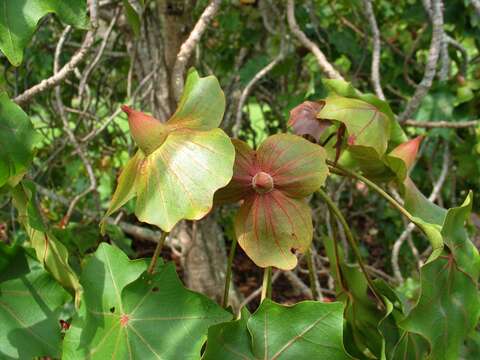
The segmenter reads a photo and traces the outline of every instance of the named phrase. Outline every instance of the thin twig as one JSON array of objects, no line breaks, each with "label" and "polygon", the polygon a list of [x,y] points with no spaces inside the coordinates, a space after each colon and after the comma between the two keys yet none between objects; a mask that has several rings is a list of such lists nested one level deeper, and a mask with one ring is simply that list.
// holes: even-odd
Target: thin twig
[{"label": "thin twig", "polygon": [[295,272],[291,271],[286,271],[282,273],[287,280],[289,281],[293,288],[299,291],[302,295],[303,296],[308,299],[315,299],[312,293],[312,289],[307,286],[298,276]]},{"label": "thin twig", "polygon": [[79,93],[79,98],[82,98],[88,79],[91,73],[97,65],[101,58],[104,53],[107,44],[114,27],[118,19],[120,13],[120,9],[121,8],[117,7],[107,30],[104,35],[102,42],[96,55],[92,62],[90,62],[86,69],[83,73],[83,75],[80,81],[78,93]]},{"label": "thin twig", "polygon": [[180,99],[183,89],[184,84],[183,79],[187,63],[211,20],[217,13],[222,0],[213,0],[205,9],[186,40],[181,46],[174,65],[172,75],[172,87],[176,101]]},{"label": "thin twig", "polygon": [[93,44],[98,25],[97,10],[97,0],[89,0],[91,28],[87,33],[81,47],[72,57],[69,62],[64,65],[61,69],[50,77],[33,86],[14,98],[15,102],[20,105],[23,105],[30,101],[34,96],[59,84],[84,60],[90,49]]},{"label": "thin twig", "polygon": [[[67,225],[75,207],[80,199],[96,189],[97,185],[96,179],[92,165],[75,136],[69,125],[67,115],[65,111],[65,107],[62,101],[60,85],[55,87],[55,93],[56,105],[65,130],[72,146],[74,147],[76,152],[79,156],[87,172],[90,183],[89,187],[79,193],[72,199],[65,215],[62,220],[61,225],[63,226]],[[63,32],[55,51],[53,72],[57,75],[60,65],[60,57],[65,41],[71,30],[71,27],[67,27]]]},{"label": "thin twig", "polygon": [[339,79],[344,80],[338,71],[333,67],[324,54],[315,43],[310,40],[300,28],[297,23],[295,17],[294,0],[288,0],[287,7],[287,13],[288,23],[291,31],[303,45],[307,48],[313,53],[316,58],[321,70],[325,73],[328,78],[335,79]]},{"label": "thin twig", "polygon": [[436,73],[436,69],[439,57],[443,36],[443,5],[441,0],[432,0],[432,8],[431,6],[432,14],[431,18],[432,24],[432,37],[426,66],[423,78],[419,85],[417,87],[414,94],[406,106],[404,111],[399,116],[399,121],[403,121],[411,117],[411,116],[418,108],[432,85],[432,83]]},{"label": "thin twig", "polygon": [[403,122],[402,125],[411,127],[430,128],[451,128],[455,129],[462,128],[475,127],[480,124],[480,120],[460,121],[456,122],[452,121],[417,121],[413,119],[408,119]]},{"label": "thin twig", "polygon": [[[93,130],[79,141],[86,142],[95,137],[100,133],[107,128],[110,123],[123,111],[119,107],[108,119],[104,121],[100,127]],[[135,90],[132,95],[131,100],[126,102],[126,105],[130,105],[134,103],[139,92],[152,78],[157,69],[153,69],[148,75],[144,77]]]},{"label": "thin twig", "polygon": [[364,9],[368,19],[372,33],[373,39],[373,48],[371,68],[371,78],[374,89],[376,94],[380,99],[385,100],[385,97],[381,86],[380,75],[380,64],[381,46],[380,33],[375,16],[371,0],[363,0]]},{"label": "thin twig", "polygon": [[277,56],[268,64],[257,73],[249,82],[242,92],[237,108],[236,115],[235,123],[232,130],[233,137],[238,137],[238,134],[241,128],[242,116],[242,112],[244,105],[254,86],[257,82],[265,76],[284,58],[285,52],[285,47],[282,42],[281,48]]}]

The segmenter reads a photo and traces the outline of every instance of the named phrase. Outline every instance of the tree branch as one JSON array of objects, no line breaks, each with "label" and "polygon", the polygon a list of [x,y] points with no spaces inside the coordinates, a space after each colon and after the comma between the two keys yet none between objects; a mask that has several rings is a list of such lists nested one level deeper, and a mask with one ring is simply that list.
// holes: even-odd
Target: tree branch
[{"label": "tree branch", "polygon": [[252,89],[257,82],[271,71],[283,58],[285,54],[285,47],[282,41],[282,43],[280,51],[276,57],[268,64],[257,73],[249,82],[242,92],[237,108],[235,123],[232,130],[233,136],[236,138],[241,127],[242,112],[244,105]]},{"label": "tree branch", "polygon": [[97,9],[98,7],[97,0],[89,0],[91,28],[87,33],[80,48],[72,57],[69,62],[64,65],[61,69],[50,77],[33,86],[14,98],[14,101],[19,105],[23,105],[29,102],[34,96],[55,86],[62,82],[77,66],[77,65],[83,61],[94,42],[95,36],[98,26]]},{"label": "tree branch", "polygon": [[371,80],[376,94],[380,99],[385,100],[385,97],[381,85],[379,68],[380,64],[381,46],[380,33],[375,16],[372,5],[371,0],[363,0],[364,8],[367,17],[369,22],[372,33],[373,39],[373,48],[371,68]]},{"label": "tree branch", "polygon": [[402,125],[412,127],[427,128],[451,128],[455,129],[462,128],[475,127],[480,124],[480,120],[460,121],[456,122],[446,121],[417,121],[413,119],[408,119],[403,122]]},{"label": "tree branch", "polygon": [[205,9],[186,40],[181,46],[179,51],[173,68],[171,84],[174,94],[175,99],[178,101],[180,98],[183,90],[185,69],[188,61],[211,20],[217,13],[222,0],[213,0]]},{"label": "tree branch", "polygon": [[328,78],[344,80],[344,79],[340,74],[328,61],[324,54],[315,43],[310,40],[303,32],[298,25],[295,18],[294,5],[294,0],[288,0],[287,7],[287,11],[288,23],[291,31],[303,45],[307,48],[314,54],[321,69],[325,74]]},{"label": "tree branch", "polygon": [[[405,109],[399,116],[399,121],[402,122],[410,117],[418,108],[432,85],[432,83],[436,73],[436,69],[443,38],[443,5],[441,0],[432,0],[431,14],[432,28],[432,36],[427,63],[425,69],[424,75],[422,80],[416,89],[414,94],[407,104]],[[430,10],[426,8],[427,14]]]}]

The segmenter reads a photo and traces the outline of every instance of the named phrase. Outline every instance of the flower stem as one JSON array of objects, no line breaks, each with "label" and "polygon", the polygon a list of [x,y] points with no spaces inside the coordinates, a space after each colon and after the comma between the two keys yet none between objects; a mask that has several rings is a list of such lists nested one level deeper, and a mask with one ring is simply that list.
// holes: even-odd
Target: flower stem
[{"label": "flower stem", "polygon": [[149,274],[153,274],[156,267],[157,262],[158,258],[160,255],[162,248],[169,233],[167,232],[162,232],[160,239],[159,239],[147,271]]},{"label": "flower stem", "polygon": [[265,298],[271,299],[271,279],[272,271],[271,267],[268,267],[264,270],[262,287],[261,298],[261,302],[263,302]]},{"label": "flower stem", "polygon": [[234,256],[236,251],[237,241],[236,237],[235,237],[232,242],[229,254],[225,279],[225,280],[224,292],[222,305],[225,309],[228,305],[229,295],[231,279],[232,275],[232,268]]},{"label": "flower stem", "polygon": [[317,291],[316,282],[316,276],[317,276],[313,262],[312,253],[310,249],[305,253],[305,256],[309,273],[309,279],[310,287],[313,299],[316,300],[320,297]]},{"label": "flower stem", "polygon": [[379,186],[372,181],[365,177],[359,174],[354,171],[347,169],[331,161],[327,160],[327,163],[332,172],[342,175],[347,175],[361,181],[378,193],[383,197],[409,220],[415,223],[412,215],[406,209],[384,190]]},{"label": "flower stem", "polygon": [[381,297],[379,295],[376,290],[372,280],[369,275],[366,269],[361,256],[357,243],[349,226],[338,207],[336,205],[326,193],[322,189],[318,189],[318,193],[322,199],[327,205],[330,211],[340,222],[345,232],[347,240],[351,247],[361,270],[363,273],[369,286],[369,287],[381,306],[384,307],[384,304]]}]

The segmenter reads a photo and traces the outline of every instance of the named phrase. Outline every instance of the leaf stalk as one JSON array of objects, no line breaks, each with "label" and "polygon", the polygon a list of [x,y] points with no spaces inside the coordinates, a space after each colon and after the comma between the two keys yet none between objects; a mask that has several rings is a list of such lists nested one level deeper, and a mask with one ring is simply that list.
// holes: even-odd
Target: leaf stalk
[{"label": "leaf stalk", "polygon": [[227,268],[225,278],[225,282],[223,298],[222,305],[225,309],[228,305],[230,286],[232,274],[233,260],[235,255],[237,243],[237,239],[235,236],[232,242],[230,250],[227,264]]},{"label": "leaf stalk", "polygon": [[271,285],[272,272],[272,268],[267,266],[264,270],[262,287],[261,298],[261,302],[263,302],[266,298],[270,299],[271,297],[271,291],[272,283]]},{"label": "leaf stalk", "polygon": [[166,239],[169,233],[167,232],[162,232],[161,236],[157,243],[156,247],[147,271],[149,274],[153,274],[156,267],[157,262]]},{"label": "leaf stalk", "polygon": [[385,306],[381,297],[377,292],[370,276],[366,269],[364,264],[359,250],[358,245],[348,224],[346,220],[343,215],[339,209],[329,196],[321,189],[319,189],[318,193],[322,199],[327,205],[330,211],[340,222],[345,232],[347,240],[350,245],[352,249],[359,266],[365,277],[369,287],[380,305],[383,307]]}]

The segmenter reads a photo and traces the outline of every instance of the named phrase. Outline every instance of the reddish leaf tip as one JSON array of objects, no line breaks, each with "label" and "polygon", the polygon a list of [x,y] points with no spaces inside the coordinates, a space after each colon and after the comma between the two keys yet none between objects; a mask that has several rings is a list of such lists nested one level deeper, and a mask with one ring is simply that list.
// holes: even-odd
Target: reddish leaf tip
[{"label": "reddish leaf tip", "polygon": [[419,148],[424,136],[418,136],[415,138],[410,140],[399,145],[393,150],[392,149],[391,155],[401,159],[405,162],[407,169],[409,169],[412,167],[418,152]]},{"label": "reddish leaf tip", "polygon": [[132,136],[137,144],[144,152],[147,155],[151,153],[159,147],[165,140],[167,133],[166,125],[161,122],[150,115],[144,113],[136,110],[126,105],[122,105],[121,108],[128,116],[129,125]]},{"label": "reddish leaf tip", "polygon": [[352,146],[353,145],[354,145],[356,141],[356,137],[354,134],[349,136],[347,142],[348,140],[348,145]]},{"label": "reddish leaf tip", "polygon": [[128,115],[130,115],[133,111],[133,109],[127,105],[121,105],[121,110],[127,114]]}]

